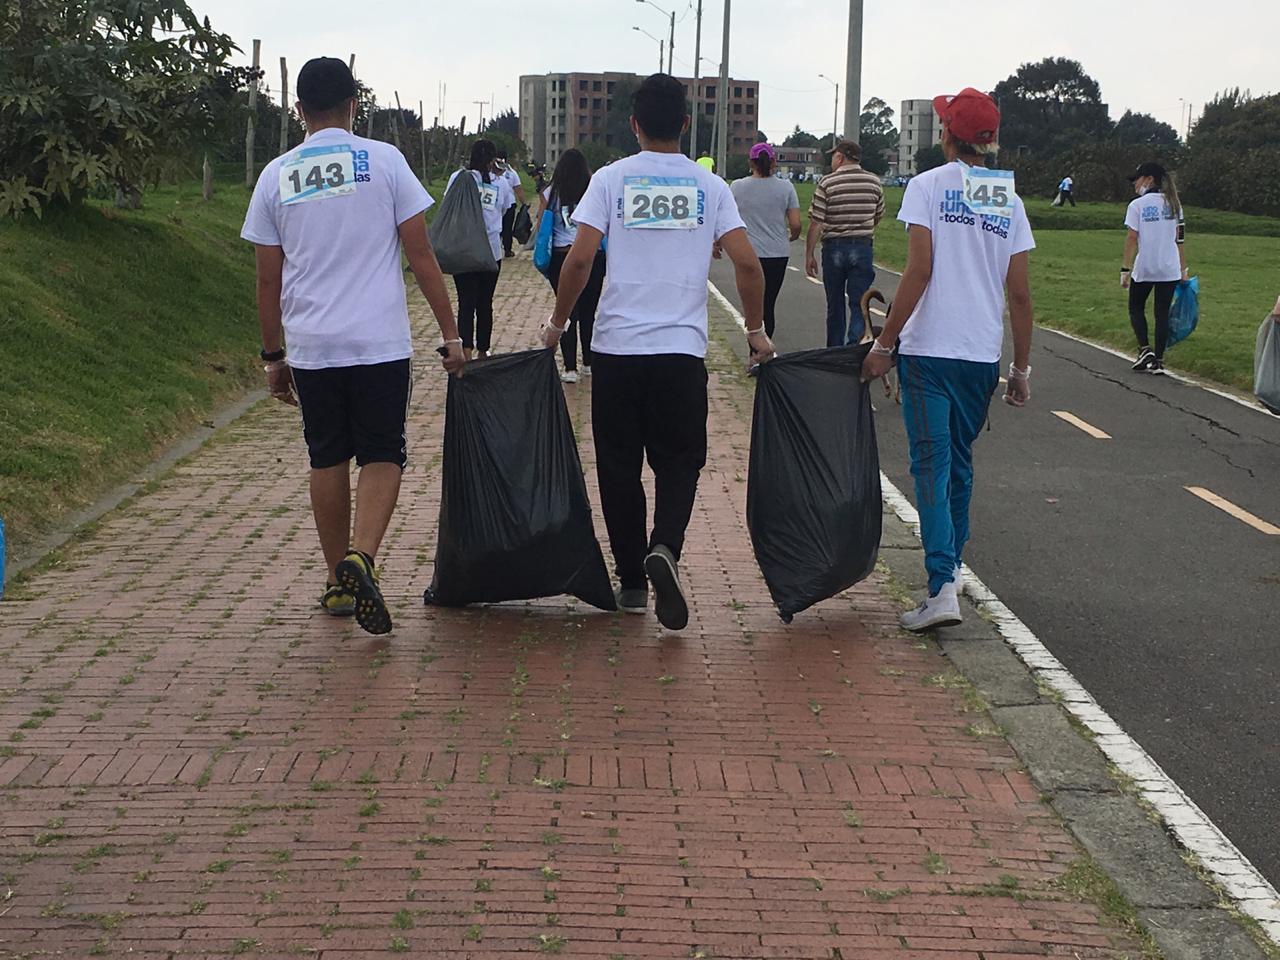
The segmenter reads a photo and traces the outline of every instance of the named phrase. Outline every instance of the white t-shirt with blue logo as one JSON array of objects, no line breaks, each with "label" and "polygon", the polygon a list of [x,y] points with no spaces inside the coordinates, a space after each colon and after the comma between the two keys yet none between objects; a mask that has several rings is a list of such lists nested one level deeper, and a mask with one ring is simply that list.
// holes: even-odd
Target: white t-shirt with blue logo
[{"label": "white t-shirt with blue logo", "polygon": [[1011,217],[975,216],[964,202],[962,168],[956,161],[913,177],[907,187],[898,217],[905,225],[928,228],[932,233],[932,274],[922,297],[901,334],[901,354],[956,359],[986,363],[999,362],[1002,353],[1006,278],[1011,257],[1034,248],[1035,244],[1021,198],[1015,197]]},{"label": "white t-shirt with blue logo", "polygon": [[578,225],[596,228],[606,236],[608,281],[600,302],[592,340],[592,351],[610,355],[684,354],[704,358],[707,347],[707,285],[713,244],[727,233],[745,226],[726,181],[681,154],[644,151],[606,166],[595,173],[571,217]]},{"label": "white t-shirt with blue logo", "polygon": [[[395,147],[332,127],[312,134],[300,146],[269,162],[257,181],[240,237],[257,245],[282,247],[284,255],[281,305],[290,366],[311,369],[381,363],[411,357],[412,351],[398,227],[428,209],[434,202]],[[296,170],[299,197],[282,204],[282,179],[288,184],[289,170]],[[342,190],[351,187],[344,170],[353,173],[355,190],[347,192],[308,189],[307,184],[325,182]],[[316,163],[297,163],[303,157],[317,157]]]},{"label": "white t-shirt with blue logo", "polygon": [[1181,213],[1175,214],[1161,193],[1149,192],[1131,202],[1126,212],[1125,226],[1138,233],[1138,252],[1131,276],[1132,280],[1140,282],[1165,282],[1182,280],[1182,270],[1178,248],[1180,230],[1184,221]]},{"label": "white t-shirt with blue logo", "polygon": [[577,226],[572,218],[573,208],[560,203],[558,198],[552,203],[552,187],[547,187],[543,192],[542,196],[553,216],[553,231],[552,248],[570,247],[576,239],[577,233]]},{"label": "white t-shirt with blue logo", "polygon": [[[501,174],[491,174],[489,182],[485,183],[480,172],[473,170],[468,170],[479,188],[483,218],[487,235],[495,262],[503,259],[503,250],[501,240],[502,222],[506,210],[515,203],[515,197],[509,181]],[[446,187],[446,192],[456,179],[463,170],[458,170],[451,175]]]}]

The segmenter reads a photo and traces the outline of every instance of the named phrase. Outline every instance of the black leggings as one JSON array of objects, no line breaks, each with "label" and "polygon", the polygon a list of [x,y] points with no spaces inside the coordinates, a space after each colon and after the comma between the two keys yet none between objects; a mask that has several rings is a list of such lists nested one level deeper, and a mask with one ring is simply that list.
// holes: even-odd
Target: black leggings
[{"label": "black leggings", "polygon": [[[592,366],[591,341],[596,314],[605,275],[606,257],[603,251],[597,251],[587,282],[572,311],[565,332],[559,340],[566,371],[577,371],[577,339],[581,340],[583,365]],[[562,267],[571,247],[553,248],[549,277],[553,291],[557,291]]]},{"label": "black leggings", "polygon": [[497,269],[493,272],[455,273],[454,278],[458,299],[458,324],[464,348],[488,352],[491,346],[493,322],[493,301],[502,264],[497,260]]},{"label": "black leggings", "polygon": [[764,324],[766,334],[772,339],[775,328],[775,305],[785,279],[788,257],[774,257],[772,258],[759,258],[765,279],[764,302]]},{"label": "black leggings", "polygon": [[1155,312],[1156,330],[1155,355],[1161,359],[1168,343],[1170,311],[1174,293],[1179,281],[1131,281],[1129,289],[1129,316],[1140,348],[1149,346],[1148,327],[1145,312],[1147,301],[1154,289],[1155,295]]}]

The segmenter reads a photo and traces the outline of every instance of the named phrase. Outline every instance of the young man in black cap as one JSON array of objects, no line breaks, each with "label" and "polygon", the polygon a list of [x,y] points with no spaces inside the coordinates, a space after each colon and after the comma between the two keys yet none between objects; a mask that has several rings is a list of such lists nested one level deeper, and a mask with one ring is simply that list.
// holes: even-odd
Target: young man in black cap
[{"label": "young man in black cap", "polygon": [[[643,614],[648,606],[648,583],[654,584],[656,617],[667,629],[683,629],[690,615],[677,568],[707,452],[707,279],[715,243],[734,264],[752,359],[762,363],[774,354],[763,324],[763,273],[727,183],[681,153],[680,140],[689,122],[683,85],[668,74],[653,74],[634,93],[631,125],[642,151],[597,171],[572,214],[578,233],[562,267],[555,310],[546,328],[545,345],[554,348],[586,283],[602,239],[607,238],[607,286],[600,303],[593,335],[592,420],[602,507],[620,583],[619,606],[624,612]],[[641,474],[646,457],[654,475],[655,498],[652,534],[646,532],[647,502]]]},{"label": "young man in black cap", "polygon": [[[241,236],[256,245],[258,308],[268,389],[274,398],[300,407],[311,466],[311,500],[329,579],[319,604],[331,615],[354,615],[361,627],[372,634],[388,633],[393,625],[378,584],[375,558],[396,503],[407,452],[405,425],[412,383],[412,348],[400,254],[402,249],[441,329],[445,370],[460,375],[465,363],[454,314],[428,238],[423,214],[434,202],[392,145],[357,137],[351,131],[357,106],[355,81],[345,61],[320,57],[306,62],[297,78],[298,109],[309,131],[305,142],[267,164],[256,185]],[[360,469],[353,531],[349,461],[354,457]]]}]

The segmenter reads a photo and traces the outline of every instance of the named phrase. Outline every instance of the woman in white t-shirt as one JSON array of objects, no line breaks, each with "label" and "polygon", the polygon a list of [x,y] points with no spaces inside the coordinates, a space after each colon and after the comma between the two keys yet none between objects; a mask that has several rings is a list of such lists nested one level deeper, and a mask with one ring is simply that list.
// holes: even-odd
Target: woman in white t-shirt
[{"label": "woman in white t-shirt", "polygon": [[[495,172],[496,148],[492,142],[482,138],[473,142],[467,171],[475,180],[479,189],[484,223],[488,240],[496,265],[496,271],[454,274],[458,300],[458,322],[466,358],[471,359],[474,350],[479,358],[486,358],[490,352],[493,322],[493,301],[503,257],[501,242],[503,214],[516,200],[508,180]],[[449,187],[463,171],[459,169],[449,178]]]},{"label": "woman in white t-shirt", "polygon": [[[1163,354],[1168,342],[1170,309],[1177,284],[1188,275],[1185,256],[1183,212],[1172,175],[1159,162],[1142,163],[1129,178],[1138,196],[1128,207],[1125,218],[1127,233],[1121,272],[1121,286],[1129,290],[1129,314],[1140,352],[1131,369],[1156,374],[1164,374]],[[1149,343],[1146,303],[1155,292],[1155,350]]]},{"label": "woman in white t-shirt", "polygon": [[[577,227],[572,218],[573,211],[587,189],[592,173],[585,157],[579,150],[570,148],[562,154],[554,170],[550,184],[542,193],[535,224],[541,224],[544,211],[551,210],[553,215],[552,259],[548,276],[554,291],[558,289],[561,268],[577,235]],[[564,369],[561,378],[564,382],[574,383],[578,381],[577,340],[581,340],[583,375],[590,375],[592,358],[591,343],[596,313],[604,281],[606,260],[604,250],[597,250],[587,283],[570,316],[568,328],[560,340]]]}]

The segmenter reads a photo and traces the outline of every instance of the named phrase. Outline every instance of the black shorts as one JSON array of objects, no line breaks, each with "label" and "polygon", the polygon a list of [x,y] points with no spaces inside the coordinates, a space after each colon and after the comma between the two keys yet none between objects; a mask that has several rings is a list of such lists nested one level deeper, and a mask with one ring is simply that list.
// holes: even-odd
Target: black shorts
[{"label": "black shorts", "polygon": [[411,362],[408,358],[384,363],[310,370],[294,368],[293,375],[303,419],[304,432],[312,469],[322,469],[339,465],[354,457],[359,465],[384,462],[394,463],[403,468],[407,462],[406,419],[412,388]]}]

